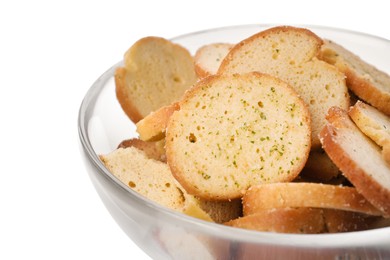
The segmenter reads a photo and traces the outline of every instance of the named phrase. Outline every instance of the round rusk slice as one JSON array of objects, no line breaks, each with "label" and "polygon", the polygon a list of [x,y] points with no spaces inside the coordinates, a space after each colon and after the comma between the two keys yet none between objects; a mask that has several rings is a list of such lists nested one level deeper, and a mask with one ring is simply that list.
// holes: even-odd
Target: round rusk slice
[{"label": "round rusk slice", "polygon": [[179,105],[180,109],[173,113],[168,123],[166,131],[166,145],[167,161],[175,177],[188,192],[202,198],[216,200],[224,200],[242,197],[243,193],[252,185],[266,183],[291,181],[298,175],[307,160],[311,144],[310,116],[306,105],[293,89],[286,83],[269,75],[252,72],[243,74],[221,75],[210,76],[198,82],[192,89],[188,91]]}]

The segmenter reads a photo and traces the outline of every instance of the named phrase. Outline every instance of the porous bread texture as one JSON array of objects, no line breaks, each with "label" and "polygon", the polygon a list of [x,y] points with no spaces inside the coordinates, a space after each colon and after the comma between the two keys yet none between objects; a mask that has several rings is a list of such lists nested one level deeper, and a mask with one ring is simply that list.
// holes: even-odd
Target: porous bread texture
[{"label": "porous bread texture", "polygon": [[339,186],[319,183],[272,183],[253,186],[246,192],[242,199],[243,203],[243,212],[244,216],[254,214],[260,210],[278,208],[304,208],[323,208],[334,209],[357,212],[366,214],[379,216],[382,215],[380,211],[365,199],[362,195],[358,193],[356,189],[352,187]]},{"label": "porous bread texture", "polygon": [[318,138],[318,134],[326,123],[325,116],[329,108],[333,106],[338,106],[347,109],[349,106],[349,96],[345,81],[345,76],[333,66],[321,61],[316,58],[322,45],[322,39],[309,30],[301,28],[285,26],[271,28],[258,33],[242,41],[234,46],[222,62],[218,71],[219,74],[228,74],[255,71],[272,75],[285,81],[293,87],[307,104],[312,118],[312,146],[314,150],[320,148],[320,142]]},{"label": "porous bread texture", "polygon": [[222,223],[241,216],[242,212],[241,200],[223,201],[208,201],[194,197],[186,192],[174,178],[169,168],[165,163],[161,163],[153,157],[159,157],[162,142],[147,142],[137,139],[129,139],[121,143],[118,149],[106,155],[101,155],[100,158],[107,168],[113,174],[122,182],[137,192],[162,205],[193,217],[218,223]]},{"label": "porous bread texture", "polygon": [[265,209],[259,210],[255,213],[230,221],[224,224],[235,227],[260,231],[283,233],[308,234],[333,233],[359,231],[368,229],[372,223],[378,219],[378,217],[374,217],[354,212],[330,209],[308,208],[290,208],[285,208]]},{"label": "porous bread texture", "polygon": [[360,194],[362,194],[367,200],[381,211],[383,215],[390,217],[390,168],[381,155],[381,148],[359,130],[348,115],[346,110],[336,107],[330,109],[327,117],[328,123],[320,133],[320,139],[324,149],[332,160],[339,168]]},{"label": "porous bread texture", "polygon": [[222,61],[230,50],[234,45],[229,43],[212,43],[203,46],[198,49],[195,54],[194,58],[195,66],[195,70],[199,78],[203,78],[207,76],[216,74],[220,65]]},{"label": "porous bread texture", "polygon": [[106,155],[100,155],[101,160],[109,171],[123,183],[135,191],[152,200],[162,205],[175,210],[181,210],[185,204],[185,198],[181,189],[177,186],[168,166],[161,162],[147,158],[146,154],[140,150],[134,147],[130,147],[126,148],[119,148]]},{"label": "porous bread texture", "polygon": [[359,100],[356,104],[349,109],[348,113],[351,118],[361,131],[374,141],[377,144],[382,148],[382,154],[385,160],[390,164],[390,117],[386,115],[382,112],[375,108]]},{"label": "porous bread texture", "polygon": [[149,141],[155,141],[163,139],[165,136],[165,131],[170,117],[176,110],[180,109],[179,105],[176,101],[174,103],[160,108],[155,111],[150,113],[136,124],[136,131],[138,132],[140,140]]},{"label": "porous bread texture", "polygon": [[390,75],[378,69],[372,65],[366,62],[356,55],[342,46],[330,40],[326,40],[323,46],[319,57],[323,60],[335,66],[346,75],[347,86],[360,98],[378,109],[390,117]]},{"label": "porous bread texture", "polygon": [[269,75],[253,72],[244,74],[210,76],[200,81],[186,93],[185,97],[180,103],[180,110],[174,112],[170,118],[166,132],[166,145],[167,161],[175,177],[189,193],[204,199],[217,200],[227,200],[241,197],[247,188],[255,184],[273,182],[291,181],[299,174],[307,159],[310,149],[311,132],[309,112],[305,104],[291,87],[284,82]]},{"label": "porous bread texture", "polygon": [[134,146],[124,148],[119,148],[106,155],[100,155],[99,157],[107,169],[123,183],[138,193],[155,202],[170,209],[186,214],[190,214],[195,217],[209,221],[212,221],[209,215],[200,208],[197,200],[186,192],[175,180],[168,166],[164,163],[153,159],[149,159],[145,153]]},{"label": "porous bread texture", "polygon": [[150,36],[143,38],[134,43],[124,55],[124,67],[118,67],[115,73],[116,93],[119,102],[124,111],[135,124],[151,112],[170,104],[179,99],[188,88],[193,85],[197,78],[194,66],[193,58],[187,49],[181,46],[163,38]]}]

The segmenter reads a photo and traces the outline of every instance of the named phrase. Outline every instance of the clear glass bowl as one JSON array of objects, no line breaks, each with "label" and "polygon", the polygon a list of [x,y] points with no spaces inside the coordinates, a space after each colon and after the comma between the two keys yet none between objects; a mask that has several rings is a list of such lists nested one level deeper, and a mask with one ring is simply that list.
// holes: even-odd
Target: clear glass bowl
[{"label": "clear glass bowl", "polygon": [[[78,127],[83,157],[92,182],[105,205],[118,224],[133,241],[152,258],[159,259],[282,259],[390,259],[390,228],[335,234],[304,235],[300,234],[280,234],[245,230],[202,221],[167,209],[141,196],[122,183],[109,172],[98,158],[98,154],[104,154],[114,150],[122,140],[137,136],[134,124],[125,116],[116,99],[113,75],[115,70],[123,62],[119,62],[104,73],[92,86],[85,96],[79,111]],[[302,26],[310,29],[320,36],[334,41],[345,46],[365,60],[390,74],[390,41],[370,35],[337,29],[314,26]],[[171,40],[187,47],[193,54],[198,47],[207,43],[218,42],[235,43],[261,30],[271,27],[271,25],[246,25],[214,29],[189,34],[177,37]]]}]

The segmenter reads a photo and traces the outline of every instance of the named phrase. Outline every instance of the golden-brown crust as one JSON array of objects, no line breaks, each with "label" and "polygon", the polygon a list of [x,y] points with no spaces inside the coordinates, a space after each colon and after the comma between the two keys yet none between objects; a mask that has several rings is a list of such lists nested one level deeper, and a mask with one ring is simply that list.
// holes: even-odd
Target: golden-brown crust
[{"label": "golden-brown crust", "polygon": [[[306,234],[327,233],[333,233],[348,232],[366,230],[381,219],[380,217],[371,216],[355,212],[332,209],[310,208],[279,208],[275,209],[264,209],[250,215],[235,219],[226,223],[225,224],[230,226],[252,230],[273,232],[286,233],[302,233]],[[378,223],[377,226],[384,226],[388,223]]]},{"label": "golden-brown crust", "polygon": [[242,45],[245,45],[260,38],[264,38],[271,34],[275,33],[284,32],[289,32],[294,31],[298,33],[302,33],[308,35],[309,37],[313,37],[317,42],[317,48],[315,52],[314,50],[313,57],[314,57],[318,55],[320,50],[321,45],[323,44],[323,40],[318,36],[311,31],[304,28],[289,26],[277,26],[259,32],[243,40],[234,46],[230,51],[222,62],[218,71],[218,75],[224,72],[226,67],[235,54],[237,50],[241,48]]},{"label": "golden-brown crust", "polygon": [[183,97],[178,103],[179,107],[184,103],[190,98],[196,94],[202,87],[210,85],[216,80],[218,80],[219,75],[210,75],[206,77],[201,79],[184,93]]},{"label": "golden-brown crust", "polygon": [[348,110],[348,114],[361,131],[372,140],[382,148],[382,155],[385,161],[390,162],[390,117],[383,113],[379,110],[361,101],[359,101]]},{"label": "golden-brown crust", "polygon": [[379,89],[374,85],[367,80],[358,75],[354,70],[348,67],[343,71],[345,73],[348,87],[358,96],[375,107],[389,116],[390,116],[390,92],[384,92]]},{"label": "golden-brown crust", "polygon": [[264,209],[276,208],[297,207],[325,208],[336,209],[359,212],[371,215],[381,215],[381,212],[372,205],[352,187],[347,187],[332,185],[328,185],[316,183],[278,183],[253,186],[247,191],[243,197],[243,211],[244,215],[250,215]]},{"label": "golden-brown crust", "polygon": [[[347,112],[339,108],[335,107],[330,109],[327,117],[329,124],[320,132],[320,138],[324,149],[332,160],[339,168],[352,184],[356,187],[357,191],[361,194],[371,203],[375,206],[385,215],[390,216],[390,191],[370,175],[377,173],[373,172],[367,172],[359,166],[359,162],[353,160],[343,146],[346,144],[340,143],[338,136],[340,129],[347,129],[351,127],[356,127],[353,131],[357,132],[352,134],[359,134],[363,135],[352,122],[349,118]],[[376,155],[370,154],[373,151],[359,151],[365,154],[367,153],[371,156],[380,156],[379,147]],[[366,140],[362,142],[371,142]],[[390,167],[388,170],[390,175]]]},{"label": "golden-brown crust", "polygon": [[211,75],[210,73],[197,63],[195,63],[195,71],[198,77],[200,78],[204,78]]},{"label": "golden-brown crust", "polygon": [[116,92],[116,96],[118,101],[126,115],[135,123],[136,123],[143,118],[143,117],[129,97],[126,91],[125,92],[126,86],[126,69],[122,67],[120,67],[116,69],[114,77],[115,78]]}]

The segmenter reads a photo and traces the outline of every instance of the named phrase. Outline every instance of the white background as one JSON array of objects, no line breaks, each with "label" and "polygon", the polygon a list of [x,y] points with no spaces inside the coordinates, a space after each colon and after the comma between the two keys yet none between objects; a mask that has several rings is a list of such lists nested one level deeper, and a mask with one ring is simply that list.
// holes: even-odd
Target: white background
[{"label": "white background", "polygon": [[206,1],[202,0],[192,1],[115,1],[42,1],[17,1],[0,1],[0,175],[0,259],[149,259],[131,241],[117,225],[103,206],[89,179],[80,156],[77,129],[78,108],[86,91],[99,75],[122,58],[123,54],[134,41],[142,37],[152,35],[168,38],[190,32],[215,27],[242,24],[265,23],[290,24],[314,24],[356,30],[390,39],[390,17],[384,1],[280,1],[276,0],[260,1]]}]

